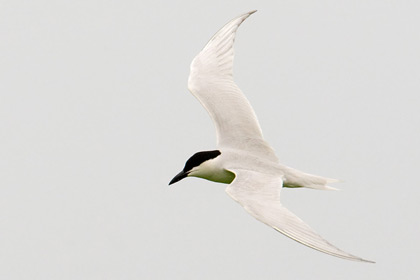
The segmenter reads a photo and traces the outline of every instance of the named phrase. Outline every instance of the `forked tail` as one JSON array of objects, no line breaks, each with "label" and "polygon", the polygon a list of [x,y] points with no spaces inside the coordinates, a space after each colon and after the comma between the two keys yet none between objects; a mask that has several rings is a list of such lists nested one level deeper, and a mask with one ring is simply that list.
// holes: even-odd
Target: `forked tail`
[{"label": "forked tail", "polygon": [[332,183],[338,182],[338,180],[319,176],[306,173],[286,166],[282,166],[283,171],[284,175],[283,187],[294,188],[298,188],[303,187],[321,190],[339,190],[328,185]]}]

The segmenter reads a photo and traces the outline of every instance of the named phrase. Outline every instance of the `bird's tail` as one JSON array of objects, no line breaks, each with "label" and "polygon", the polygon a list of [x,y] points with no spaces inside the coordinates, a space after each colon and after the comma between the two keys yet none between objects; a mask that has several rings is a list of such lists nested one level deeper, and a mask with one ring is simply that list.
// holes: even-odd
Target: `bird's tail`
[{"label": "bird's tail", "polygon": [[319,176],[306,173],[286,166],[282,166],[284,173],[284,177],[283,186],[290,188],[296,188],[303,187],[321,190],[339,190],[328,185],[332,183],[338,182],[338,180]]}]

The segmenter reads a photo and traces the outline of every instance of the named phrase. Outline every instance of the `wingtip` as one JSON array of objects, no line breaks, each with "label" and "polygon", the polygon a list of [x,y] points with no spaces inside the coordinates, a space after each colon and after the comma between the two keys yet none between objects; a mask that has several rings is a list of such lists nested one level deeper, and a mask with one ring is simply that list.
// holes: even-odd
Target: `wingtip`
[{"label": "wingtip", "polygon": [[249,12],[244,14],[247,18],[248,17],[253,14],[257,12],[257,10],[253,10]]},{"label": "wingtip", "polygon": [[347,260],[359,262],[373,263],[377,263],[375,261],[367,260],[342,251],[336,247],[332,245],[327,242],[328,245],[332,247],[339,251],[338,253],[330,250],[326,250],[325,248],[321,248],[313,245],[298,238],[292,235],[291,235],[277,227],[273,226],[272,226],[275,230],[296,241],[302,244],[311,248],[327,254],[332,256]]},{"label": "wingtip", "polygon": [[370,260],[364,259],[359,257],[355,257],[358,259],[349,259],[351,260],[360,262],[369,263],[375,264],[377,262]]},{"label": "wingtip", "polygon": [[237,17],[239,18],[243,17],[247,18],[248,17],[258,11],[256,10],[251,10],[251,11],[244,13]]}]

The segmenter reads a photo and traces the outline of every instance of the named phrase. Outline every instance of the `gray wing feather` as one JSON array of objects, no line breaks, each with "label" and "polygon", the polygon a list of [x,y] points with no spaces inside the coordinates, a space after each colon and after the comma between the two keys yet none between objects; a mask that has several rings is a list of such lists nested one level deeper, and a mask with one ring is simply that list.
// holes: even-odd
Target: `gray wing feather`
[{"label": "gray wing feather", "polygon": [[270,160],[278,161],[271,147],[264,141],[259,123],[254,111],[249,102],[235,83],[233,79],[233,74],[234,44],[236,32],[241,23],[255,11],[251,11],[232,20],[228,23],[213,36],[201,52],[196,56],[191,64],[191,69],[188,83],[188,87],[191,92],[200,102],[208,112],[214,123],[216,128],[218,147],[235,148],[248,151]]},{"label": "gray wing feather", "polygon": [[231,197],[245,208],[252,216],[290,238],[304,245],[327,254],[346,259],[355,261],[372,262],[350,254],[341,250],[327,241],[318,234],[309,226],[294,214],[280,204],[280,192],[282,185],[282,178],[279,176],[275,176],[247,170],[231,170],[236,176],[232,183],[227,187],[226,191]]}]

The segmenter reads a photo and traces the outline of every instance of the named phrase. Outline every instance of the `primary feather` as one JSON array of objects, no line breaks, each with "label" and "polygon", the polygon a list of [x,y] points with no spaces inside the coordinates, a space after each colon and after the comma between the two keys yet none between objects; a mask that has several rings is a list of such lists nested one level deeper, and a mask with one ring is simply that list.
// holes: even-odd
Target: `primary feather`
[{"label": "primary feather", "polygon": [[229,170],[235,174],[235,180],[227,187],[226,192],[236,201],[240,204],[253,216],[257,219],[298,242],[316,250],[341,258],[358,261],[371,262],[343,251],[333,245],[327,241],[318,234],[309,226],[294,214],[280,204],[280,190],[283,182],[282,177],[248,170]]}]

